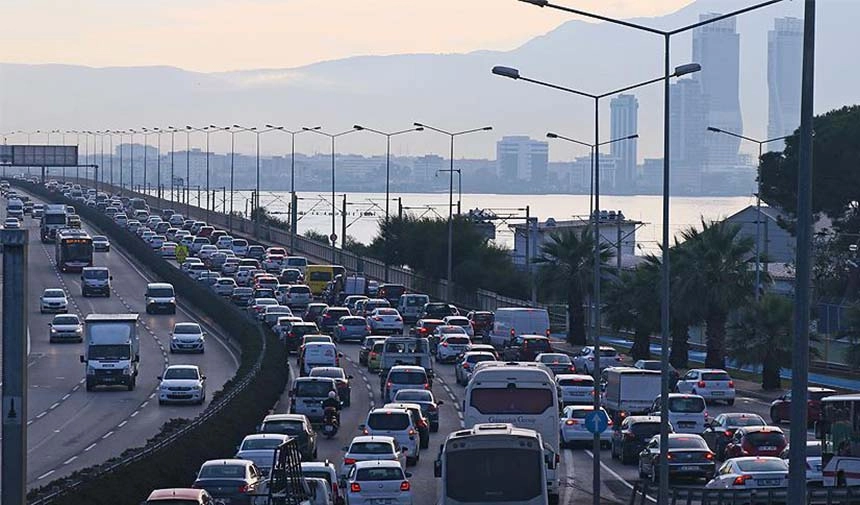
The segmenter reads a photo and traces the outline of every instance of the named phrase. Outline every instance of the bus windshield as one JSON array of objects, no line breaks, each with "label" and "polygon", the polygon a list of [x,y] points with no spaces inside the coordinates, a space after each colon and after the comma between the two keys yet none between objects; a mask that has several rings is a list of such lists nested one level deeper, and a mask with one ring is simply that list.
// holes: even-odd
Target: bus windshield
[{"label": "bus windshield", "polygon": [[447,496],[454,500],[465,502],[500,503],[516,501],[525,501],[541,496],[545,485],[541,469],[544,463],[541,450],[504,447],[454,451],[446,454],[445,488]]}]

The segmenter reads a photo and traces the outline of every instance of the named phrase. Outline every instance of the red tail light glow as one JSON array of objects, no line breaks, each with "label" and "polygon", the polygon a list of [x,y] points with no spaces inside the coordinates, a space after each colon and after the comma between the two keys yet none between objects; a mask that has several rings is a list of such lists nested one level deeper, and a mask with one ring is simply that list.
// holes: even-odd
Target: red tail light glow
[{"label": "red tail light glow", "polygon": [[247,485],[243,484],[238,488],[238,492],[243,494],[247,492],[248,488],[247,489]]},{"label": "red tail light glow", "polygon": [[565,422],[566,425],[571,426],[578,424],[578,421],[575,419],[567,419]]},{"label": "red tail light glow", "polygon": [[728,386],[730,389],[734,389],[735,385],[733,380],[731,380],[728,382]]},{"label": "red tail light glow", "polygon": [[356,463],[356,460],[353,458],[344,458],[344,465],[352,465]]},{"label": "red tail light glow", "polygon": [[400,486],[400,491],[409,491],[411,487],[409,482],[407,481],[403,481]]},{"label": "red tail light glow", "polygon": [[359,483],[355,483],[355,482],[350,484],[350,492],[354,493],[358,493],[361,492],[361,487]]},{"label": "red tail light glow", "polygon": [[387,383],[387,387],[390,388],[393,386],[393,382],[392,381],[388,381]]},{"label": "red tail light glow", "polygon": [[464,362],[462,366],[462,368],[468,370],[469,368],[469,363],[465,362]]},{"label": "red tail light glow", "polygon": [[701,388],[705,388],[706,386],[706,385],[705,381],[701,380],[697,382],[697,387]]},{"label": "red tail light glow", "polygon": [[738,486],[744,486],[747,480],[749,480],[753,477],[750,475],[741,475],[737,477],[733,480],[733,485]]}]

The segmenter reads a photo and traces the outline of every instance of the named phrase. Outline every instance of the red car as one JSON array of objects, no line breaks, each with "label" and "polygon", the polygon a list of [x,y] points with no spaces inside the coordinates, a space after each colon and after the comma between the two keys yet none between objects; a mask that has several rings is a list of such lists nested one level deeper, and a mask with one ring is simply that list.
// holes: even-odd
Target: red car
[{"label": "red car", "polygon": [[724,455],[726,459],[745,456],[779,456],[788,443],[784,433],[779,427],[771,426],[750,426],[738,428],[735,432],[730,442],[726,445]]},{"label": "red car", "polygon": [[443,320],[439,319],[419,319],[411,330],[414,336],[425,338],[429,338],[434,332],[437,327],[445,324]]},{"label": "red car", "polygon": [[489,311],[470,311],[467,315],[472,327],[475,336],[488,336],[493,327],[494,321],[494,313]]},{"label": "red car", "polygon": [[[821,419],[821,400],[822,398],[836,394],[835,390],[819,387],[808,387],[808,400],[807,404],[808,408],[808,422],[810,426]],[[771,402],[770,414],[773,424],[778,425],[784,420],[790,419],[791,391]]]}]

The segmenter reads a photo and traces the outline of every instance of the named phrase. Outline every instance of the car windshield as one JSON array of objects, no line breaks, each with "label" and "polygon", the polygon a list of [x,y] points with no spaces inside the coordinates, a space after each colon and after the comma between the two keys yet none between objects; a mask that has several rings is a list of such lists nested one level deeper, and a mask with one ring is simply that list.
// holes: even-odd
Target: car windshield
[{"label": "car windshield", "polygon": [[426,298],[424,297],[412,296],[414,297],[406,297],[405,301],[405,305],[409,307],[419,306],[423,306],[426,302]]},{"label": "car windshield", "polygon": [[204,466],[201,470],[198,478],[206,478],[221,479],[225,478],[240,479],[244,479],[246,475],[245,465],[215,464]]},{"label": "car windshield", "polygon": [[473,319],[474,321],[483,322],[488,322],[492,320],[493,320],[493,315],[488,313],[477,313],[473,315]]},{"label": "car windshield", "polygon": [[445,339],[445,342],[452,345],[467,345],[471,342],[470,341],[468,337],[449,337]]},{"label": "car windshield", "polygon": [[384,351],[388,353],[429,353],[429,345],[427,341],[423,339],[415,339],[411,340],[399,340],[401,341],[394,340],[385,342],[385,346]]},{"label": "car windshield", "polygon": [[433,400],[432,394],[430,391],[418,390],[401,390],[396,393],[394,399],[397,402],[432,402]]},{"label": "car windshield", "polygon": [[475,363],[487,361],[495,361],[495,357],[489,354],[474,354],[466,356],[466,361],[470,363]]},{"label": "car windshield", "polygon": [[768,458],[757,458],[755,459],[751,459],[739,461],[736,463],[739,470],[746,472],[753,472],[788,471],[788,464],[783,460],[775,458],[772,459]]},{"label": "car windshield", "polygon": [[441,326],[437,329],[443,334],[466,334],[465,330],[459,326],[450,325],[448,326]]},{"label": "car windshield", "polygon": [[746,415],[744,416],[732,416],[727,419],[726,425],[730,427],[758,426],[764,426],[765,424],[764,420],[758,416],[752,416]]},{"label": "car windshield", "polygon": [[333,390],[331,382],[327,381],[301,381],[296,383],[295,390],[295,396],[300,397],[306,397],[321,398],[325,397]]},{"label": "car windshield", "polygon": [[175,325],[174,334],[197,334],[201,333],[200,326],[195,323],[183,323]]},{"label": "car windshield", "polygon": [[370,481],[401,481],[405,478],[402,469],[398,467],[382,467],[380,468],[361,468],[356,473],[355,480],[363,482]]},{"label": "car windshield", "polygon": [[345,326],[358,326],[362,327],[366,326],[366,321],[361,318],[350,317],[348,318],[344,318],[339,322]]},{"label": "car windshield", "polygon": [[126,360],[130,359],[130,345],[116,344],[118,345],[91,345],[88,349],[88,358],[91,360]]},{"label": "car windshield", "polygon": [[65,296],[64,291],[57,289],[49,289],[44,291],[43,296],[47,298],[60,298]]},{"label": "car windshield", "polygon": [[541,362],[549,364],[570,364],[571,362],[570,358],[566,355],[562,354],[546,354],[541,356]]},{"label": "car windshield", "polygon": [[389,373],[388,381],[397,384],[424,384],[428,381],[425,374],[417,371],[393,371]]},{"label": "car windshield", "polygon": [[600,351],[600,356],[603,357],[614,357],[617,355],[617,351],[614,349],[607,349],[601,348]]},{"label": "car windshield", "polygon": [[477,388],[472,391],[470,397],[470,406],[475,408],[482,414],[513,414],[534,415],[543,413],[555,404],[554,400],[555,392],[545,388],[528,388],[522,387],[506,388]]},{"label": "car windshield", "polygon": [[268,421],[263,424],[260,431],[263,433],[273,433],[291,435],[293,436],[302,434],[304,431],[303,423],[299,420],[278,420],[274,421]]},{"label": "car windshield", "polygon": [[148,291],[148,296],[153,297],[174,297],[174,290],[171,288],[153,288]]},{"label": "car windshield", "polygon": [[190,368],[170,368],[165,372],[164,379],[194,380],[198,379],[198,373],[196,369]]},{"label": "car windshield", "polygon": [[348,452],[355,454],[391,454],[394,452],[391,444],[386,442],[356,442],[351,445]]},{"label": "car windshield", "polygon": [[784,434],[777,432],[753,432],[745,435],[745,437],[752,445],[757,447],[768,446],[782,447],[785,443],[785,438]]},{"label": "car windshield", "polygon": [[727,373],[723,372],[713,373],[702,373],[701,380],[706,381],[730,381],[731,379]]},{"label": "car windshield", "polygon": [[669,442],[669,449],[707,449],[707,446],[703,439],[699,437],[670,437]]},{"label": "car windshield", "polygon": [[653,370],[657,371],[661,370],[661,363],[658,361],[644,361],[639,363],[639,368],[647,370]]},{"label": "car windshield", "polygon": [[107,270],[97,269],[99,270],[84,270],[84,278],[89,279],[107,279],[109,275]]},{"label": "car windshield", "polygon": [[289,293],[292,294],[310,294],[310,289],[306,286],[291,286],[289,289]]},{"label": "car windshield", "polygon": [[241,450],[261,450],[274,449],[281,445],[282,440],[274,438],[256,438],[250,439],[244,441],[241,447]]},{"label": "car windshield", "polygon": [[404,430],[408,428],[410,420],[409,414],[396,412],[382,412],[370,414],[367,425],[374,430],[380,430],[395,431]]},{"label": "car windshield", "polygon": [[705,403],[703,398],[692,396],[686,397],[674,397],[669,399],[669,409],[671,412],[682,413],[699,413],[705,411]]},{"label": "car windshield", "polygon": [[53,323],[55,325],[75,325],[80,324],[79,320],[77,316],[69,315],[62,316],[58,316],[54,318]]}]

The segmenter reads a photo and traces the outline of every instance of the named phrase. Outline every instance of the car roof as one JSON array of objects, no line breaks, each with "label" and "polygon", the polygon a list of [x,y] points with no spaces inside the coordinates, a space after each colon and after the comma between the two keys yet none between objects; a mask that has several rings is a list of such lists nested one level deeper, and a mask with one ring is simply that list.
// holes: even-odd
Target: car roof
[{"label": "car roof", "polygon": [[688,370],[691,372],[696,371],[694,372],[711,373],[727,373],[726,370],[722,369],[708,368],[694,368],[696,369],[692,369]]},{"label": "car roof", "polygon": [[153,490],[146,501],[175,500],[173,499],[186,500],[199,500],[206,491],[202,489],[184,488],[168,488]]},{"label": "car roof", "polygon": [[256,433],[247,435],[243,439],[243,441],[247,440],[268,439],[280,439],[287,440],[291,438],[289,435],[269,433]]},{"label": "car roof", "polygon": [[249,460],[231,458],[222,459],[210,460],[203,463],[202,466],[232,465],[250,466],[253,462]]},{"label": "car roof", "polygon": [[400,408],[379,407],[373,409],[369,411],[368,415],[375,414],[410,414],[406,409]]},{"label": "car roof", "polygon": [[354,464],[354,468],[359,469],[372,467],[395,468],[401,468],[401,465],[399,461],[389,460],[366,460],[364,461],[358,461]]},{"label": "car roof", "polygon": [[199,369],[198,365],[184,364],[175,364],[173,365],[169,365],[166,369],[166,370],[175,369],[188,369],[199,370]]},{"label": "car roof", "polygon": [[396,365],[390,368],[391,371],[399,371],[418,372],[422,372],[426,373],[426,371],[423,367],[414,365]]},{"label": "car roof", "polygon": [[593,378],[591,375],[579,374],[556,374],[555,376],[556,380],[567,379],[580,379],[578,380],[591,379],[593,382]]},{"label": "car roof", "polygon": [[628,423],[660,423],[661,421],[660,416],[643,415],[641,416],[629,416],[627,419]]},{"label": "car roof", "polygon": [[169,283],[148,283],[146,288],[173,288],[173,285]]}]

